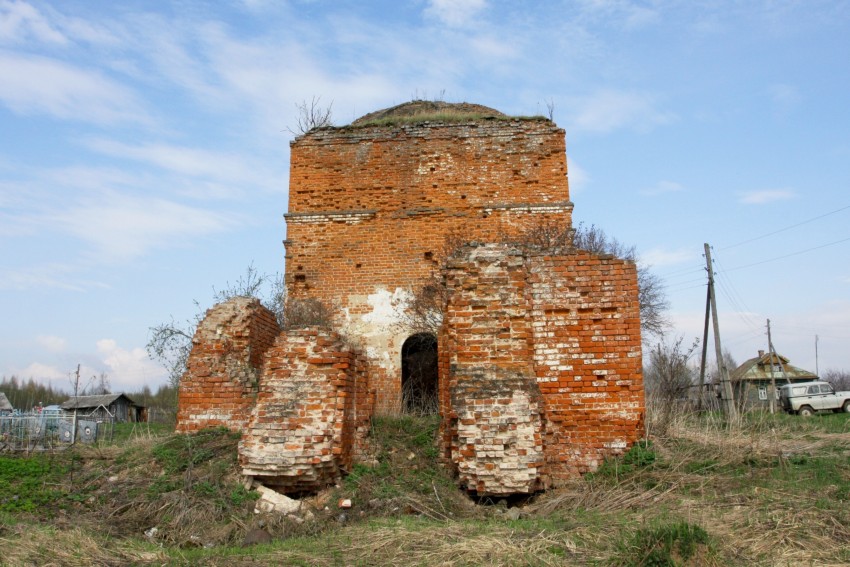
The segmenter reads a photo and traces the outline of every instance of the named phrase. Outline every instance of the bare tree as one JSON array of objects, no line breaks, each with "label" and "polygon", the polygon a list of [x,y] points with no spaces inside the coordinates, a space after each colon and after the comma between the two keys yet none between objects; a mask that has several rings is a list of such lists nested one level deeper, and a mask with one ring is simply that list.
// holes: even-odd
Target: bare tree
[{"label": "bare tree", "polygon": [[[178,322],[172,317],[170,322],[160,324],[150,328],[150,338],[146,346],[149,357],[160,362],[166,369],[168,373],[168,382],[171,387],[176,388],[186,368],[188,359],[192,346],[192,341],[194,330],[201,318],[200,314],[196,314],[195,319]],[[200,306],[196,300],[196,306]]]},{"label": "bare tree", "polygon": [[[170,321],[150,328],[150,338],[146,346],[150,358],[159,361],[167,369],[170,386],[176,389],[182,376],[185,372],[195,330],[205,313],[199,302],[195,300],[197,311],[191,319],[177,321],[172,317]],[[228,282],[223,290],[213,289],[213,298],[216,303],[222,302],[234,297],[256,297],[269,309],[273,312],[279,325],[284,328],[286,319],[284,306],[286,299],[283,276],[279,274],[270,275],[258,272],[252,263],[234,284]]]},{"label": "bare tree", "polygon": [[684,345],[684,337],[680,337],[672,343],[659,343],[650,351],[648,364],[644,368],[644,381],[648,397],[653,411],[650,417],[656,435],[662,435],[667,432],[677,408],[687,401],[690,388],[694,385],[696,370],[690,364],[690,360],[700,344],[696,338],[689,348]]},{"label": "bare tree", "polygon": [[111,387],[109,379],[107,373],[101,372],[95,379],[93,376],[94,384],[90,392],[91,395],[102,395],[111,394]]},{"label": "bare tree", "polygon": [[615,238],[607,236],[602,230],[594,225],[587,226],[580,223],[573,237],[573,245],[577,248],[583,249],[597,254],[611,254],[617,257],[635,262],[637,266],[637,272],[641,326],[643,334],[660,338],[670,324],[666,316],[669,305],[664,288],[663,281],[655,274],[651,272],[650,267],[640,261],[635,247],[626,245],[620,242]]},{"label": "bare tree", "polygon": [[305,100],[300,103],[296,103],[297,112],[295,128],[287,128],[293,135],[299,135],[304,134],[314,129],[332,125],[332,106],[333,102],[326,106],[321,106],[321,97],[313,96],[309,102]]},{"label": "bare tree", "polygon": [[574,230],[555,222],[543,222],[534,226],[511,243],[539,250],[555,250],[573,247],[601,255],[608,254],[634,262],[637,266],[637,272],[641,326],[645,338],[651,337],[662,338],[670,324],[666,316],[669,305],[661,278],[651,272],[650,266],[641,262],[634,246],[628,246],[609,236],[601,229],[593,225],[588,226],[581,223]]},{"label": "bare tree", "polygon": [[80,365],[78,364],[75,372],[69,375],[69,379],[73,394],[73,398],[77,398],[79,396],[86,395],[88,388],[90,388],[97,378],[93,376],[85,382],[87,383],[81,385]]},{"label": "bare tree", "polygon": [[850,390],[850,371],[834,369],[828,369],[822,374],[821,379],[831,383],[836,391],[846,391]]}]

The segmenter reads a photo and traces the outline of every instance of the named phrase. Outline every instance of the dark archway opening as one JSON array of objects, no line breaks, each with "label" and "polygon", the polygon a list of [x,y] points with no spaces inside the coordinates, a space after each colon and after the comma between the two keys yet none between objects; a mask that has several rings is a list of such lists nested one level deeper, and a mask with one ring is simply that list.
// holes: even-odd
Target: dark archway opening
[{"label": "dark archway opening", "polygon": [[432,333],[419,333],[411,336],[404,343],[401,350],[402,382],[402,401],[404,411],[408,413],[423,414],[435,414],[438,410],[438,396],[437,392],[438,374],[437,339]]}]

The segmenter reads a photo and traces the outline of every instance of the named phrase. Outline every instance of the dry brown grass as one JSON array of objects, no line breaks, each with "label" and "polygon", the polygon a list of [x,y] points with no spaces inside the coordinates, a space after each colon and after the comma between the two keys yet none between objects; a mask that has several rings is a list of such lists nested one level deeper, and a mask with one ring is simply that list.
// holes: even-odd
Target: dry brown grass
[{"label": "dry brown grass", "polygon": [[[352,475],[340,489],[356,503],[343,523],[335,506],[323,507],[337,495],[306,500],[316,511],[316,520],[299,524],[283,518],[266,518],[265,528],[275,539],[274,544],[248,549],[238,547],[245,532],[257,523],[248,501],[244,508],[222,505],[222,493],[207,494],[199,486],[236,486],[235,442],[225,434],[195,443],[191,451],[205,450],[207,457],[188,469],[168,472],[185,455],[163,453],[163,438],[140,437],[119,448],[87,448],[72,481],[96,498],[62,514],[0,527],[0,551],[4,565],[64,565],[159,564],[236,566],[254,564],[351,565],[641,565],[629,553],[630,538],[641,530],[681,522],[702,527],[713,541],[681,565],[838,565],[850,563],[850,429],[839,415],[805,421],[765,416],[750,417],[730,426],[717,417],[677,414],[664,436],[652,438],[657,462],[632,470],[599,474],[538,496],[521,508],[521,519],[510,521],[505,506],[476,506],[453,487],[452,481],[433,476],[433,449],[412,424],[390,421],[379,438],[377,455],[384,465]],[[142,534],[155,525],[160,532],[150,541]],[[174,486],[162,485],[163,479],[178,483]]]},{"label": "dry brown grass", "polygon": [[162,565],[168,561],[168,554],[164,551],[138,541],[106,539],[83,528],[75,527],[69,523],[61,523],[53,526],[43,526],[35,524],[20,524],[7,529],[8,533],[0,537],[0,557],[3,565],[14,567],[20,566],[63,567],[89,567],[95,565]]}]

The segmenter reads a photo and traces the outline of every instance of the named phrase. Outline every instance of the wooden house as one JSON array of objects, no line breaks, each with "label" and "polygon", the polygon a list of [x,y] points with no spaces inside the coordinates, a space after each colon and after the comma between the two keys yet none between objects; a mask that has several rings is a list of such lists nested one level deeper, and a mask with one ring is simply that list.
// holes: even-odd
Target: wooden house
[{"label": "wooden house", "polygon": [[775,395],[778,401],[778,388],[784,384],[791,383],[818,380],[817,375],[809,371],[791,365],[788,358],[776,353],[772,355],[759,349],[758,356],[747,360],[730,373],[730,380],[734,390],[735,398],[743,408],[762,408],[767,409],[769,405],[769,395],[772,375],[777,389]]},{"label": "wooden house", "polygon": [[95,419],[113,420],[117,422],[146,422],[146,408],[136,403],[124,393],[114,394],[83,396],[73,397],[61,404],[62,410],[66,412],[76,412],[78,416],[83,416]]}]

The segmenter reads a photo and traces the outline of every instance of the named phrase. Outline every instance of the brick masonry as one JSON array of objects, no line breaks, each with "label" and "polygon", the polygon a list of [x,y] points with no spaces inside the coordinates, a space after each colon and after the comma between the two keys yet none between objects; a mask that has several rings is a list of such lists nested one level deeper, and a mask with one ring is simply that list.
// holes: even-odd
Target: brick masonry
[{"label": "brick masonry", "polygon": [[258,386],[259,372],[265,352],[273,343],[280,330],[274,316],[254,298],[237,297],[209,309],[196,330],[186,372],[181,380],[178,395],[177,431],[189,432],[208,427],[224,426],[238,431],[244,427],[254,403]]},{"label": "brick masonry", "polygon": [[288,493],[314,491],[339,480],[342,471],[350,470],[354,457],[364,453],[374,398],[367,388],[366,361],[350,349],[336,333],[308,329],[288,331],[280,334],[275,343],[266,353],[259,392],[239,446],[239,459],[244,474],[261,479],[264,484]]},{"label": "brick masonry", "polygon": [[280,331],[272,315],[255,300],[237,298],[212,308],[200,324],[179,393],[178,431],[221,425],[243,432],[239,458],[245,473],[285,492],[311,491],[333,482],[365,454],[371,415],[397,413],[401,408],[401,347],[415,331],[404,327],[402,316],[414,291],[435,278],[446,285],[448,299],[438,340],[440,443],[444,462],[453,468],[463,486],[484,496],[535,492],[596,469],[605,457],[621,453],[643,435],[644,406],[637,279],[633,263],[572,249],[542,252],[500,244],[547,222],[569,229],[571,217],[563,131],[548,120],[498,117],[315,129],[293,141],[286,248],[286,287],[290,298],[317,298],[332,308],[336,333],[312,329]]},{"label": "brick masonry", "polygon": [[636,272],[633,263],[576,250],[565,250],[558,254],[533,253],[497,244],[466,247],[448,261],[445,277],[449,293],[440,345],[440,383],[441,435],[444,459],[456,469],[461,485],[480,494],[500,495],[533,492],[596,469],[604,457],[621,453],[642,435],[644,408]]},{"label": "brick masonry", "polygon": [[291,297],[317,297],[334,308],[336,325],[344,332],[361,340],[372,365],[371,379],[377,391],[377,412],[384,414],[398,413],[401,404],[400,373],[401,346],[411,333],[398,325],[398,313],[423,281],[441,269],[447,239],[491,241],[522,232],[546,219],[569,227],[572,207],[569,197],[564,132],[547,119],[492,119],[449,123],[434,122],[381,126],[354,126],[318,129],[298,138],[292,143],[285,279]]}]

